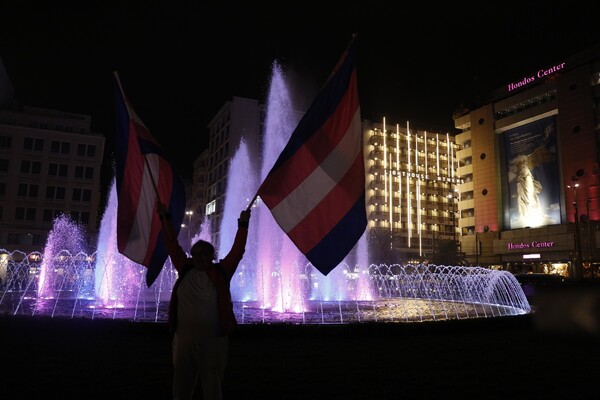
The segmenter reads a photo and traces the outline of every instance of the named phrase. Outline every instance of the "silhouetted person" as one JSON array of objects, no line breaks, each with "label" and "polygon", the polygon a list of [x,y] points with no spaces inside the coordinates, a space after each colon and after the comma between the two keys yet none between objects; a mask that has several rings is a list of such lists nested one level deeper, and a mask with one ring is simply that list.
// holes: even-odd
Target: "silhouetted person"
[{"label": "silhouetted person", "polygon": [[230,282],[243,256],[247,239],[250,209],[242,211],[238,220],[238,228],[232,248],[224,259],[214,263],[215,251],[213,245],[203,240],[196,242],[191,249],[191,259],[187,256],[178,242],[171,225],[165,204],[157,203],[157,209],[162,223],[163,233],[172,262],[178,273],[178,279],[173,288],[169,311],[169,323],[173,334],[172,349],[174,370],[173,383],[173,398],[180,400],[192,399],[199,377],[205,400],[222,399],[221,384],[224,376],[228,355],[228,336],[237,325],[229,288]]}]

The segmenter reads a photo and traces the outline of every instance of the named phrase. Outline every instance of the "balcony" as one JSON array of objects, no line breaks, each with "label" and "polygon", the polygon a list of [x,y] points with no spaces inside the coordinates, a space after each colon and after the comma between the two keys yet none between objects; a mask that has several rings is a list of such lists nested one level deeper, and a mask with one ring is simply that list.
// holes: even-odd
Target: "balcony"
[{"label": "balcony", "polygon": [[465,182],[461,184],[457,185],[460,193],[471,192],[473,191],[473,182],[471,181],[469,182]]},{"label": "balcony", "polygon": [[373,196],[369,198],[368,203],[368,204],[372,205],[381,204],[385,204],[386,202],[386,198],[383,196]]},{"label": "balcony", "polygon": [[385,182],[382,180],[373,180],[369,183],[368,188],[371,189],[385,189],[386,187]]},{"label": "balcony", "polygon": [[468,174],[472,174],[473,172],[473,166],[472,164],[468,164],[460,167],[457,170],[457,175],[461,177]]},{"label": "balcony", "polygon": [[470,119],[470,113],[466,113],[466,114],[461,116],[454,119],[454,124],[455,128],[462,130],[468,129],[469,128],[471,124]]},{"label": "balcony", "polygon": [[377,164],[373,164],[369,169],[369,173],[374,174],[383,174],[384,170],[382,166]]},{"label": "balcony", "polygon": [[464,217],[459,219],[459,225],[458,223],[459,228],[470,227],[475,226],[475,217]]},{"label": "balcony", "polygon": [[472,199],[468,199],[470,200],[463,200],[458,203],[459,212],[460,211],[471,209],[474,209],[474,200]]},{"label": "balcony", "polygon": [[456,156],[458,159],[462,160],[469,157],[472,157],[472,147],[468,147],[461,150],[457,151]]}]

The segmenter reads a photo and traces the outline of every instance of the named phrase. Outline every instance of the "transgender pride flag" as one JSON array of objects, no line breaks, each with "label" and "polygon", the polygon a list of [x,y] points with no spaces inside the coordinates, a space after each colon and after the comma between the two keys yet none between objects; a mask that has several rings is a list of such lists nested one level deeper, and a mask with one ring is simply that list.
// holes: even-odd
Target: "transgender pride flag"
[{"label": "transgender pride flag", "polygon": [[157,199],[168,207],[175,234],[179,232],[185,209],[185,192],[184,185],[158,143],[134,111],[124,93],[117,73],[115,72],[116,83],[115,90],[117,125],[116,160],[116,187],[118,199],[117,228],[117,243],[119,252],[133,261],[147,267],[146,283],[149,288],[159,274],[168,256],[167,250],[161,231],[161,224],[156,211]]},{"label": "transgender pride flag", "polygon": [[328,81],[300,122],[276,162],[260,187],[257,194],[269,208],[278,224],[298,248],[319,271],[326,275],[343,260],[363,234],[367,224],[365,204],[365,183],[360,110],[357,86],[356,55],[354,39],[336,66]]}]

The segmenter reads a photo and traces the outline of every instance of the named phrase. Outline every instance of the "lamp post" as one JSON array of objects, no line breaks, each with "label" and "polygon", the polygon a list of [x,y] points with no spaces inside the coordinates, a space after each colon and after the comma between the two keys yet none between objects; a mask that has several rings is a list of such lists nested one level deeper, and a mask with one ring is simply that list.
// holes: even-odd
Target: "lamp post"
[{"label": "lamp post", "polygon": [[449,193],[448,197],[452,203],[451,204],[450,208],[451,206],[450,214],[452,217],[453,239],[456,246],[456,225],[455,204],[455,197],[453,193]]},{"label": "lamp post", "polygon": [[187,225],[188,233],[188,238],[187,243],[191,251],[191,220],[193,213],[193,211],[191,210],[187,210],[186,209],[185,214],[188,218],[188,227]]},{"label": "lamp post", "polygon": [[573,275],[574,279],[578,280],[582,278],[581,248],[581,243],[579,221],[578,209],[577,202],[577,188],[579,187],[579,183],[577,183],[578,178],[574,175],[571,179],[573,184],[566,187],[573,188],[573,200],[575,225],[575,246],[576,260],[574,268]]},{"label": "lamp post", "polygon": [[592,262],[591,240],[590,219],[589,207],[591,200],[589,197],[586,202],[587,222],[587,245],[588,261],[590,269],[591,274],[591,278],[593,281],[594,277],[594,266]]},{"label": "lamp post", "polygon": [[479,241],[478,234],[479,233],[475,232],[475,243],[476,261],[476,265],[479,266]]}]

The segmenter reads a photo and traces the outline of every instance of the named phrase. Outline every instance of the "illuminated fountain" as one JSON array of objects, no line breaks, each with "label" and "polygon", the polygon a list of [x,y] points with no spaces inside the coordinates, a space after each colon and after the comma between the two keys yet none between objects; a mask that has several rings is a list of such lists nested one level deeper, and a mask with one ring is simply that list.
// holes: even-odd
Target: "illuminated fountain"
[{"label": "illuminated fountain", "polygon": [[43,255],[37,252],[26,254],[19,251],[11,252],[0,249],[0,313],[9,313],[15,315],[42,315],[99,318],[118,318],[155,321],[166,320],[167,304],[176,275],[168,261],[154,284],[148,289],[145,283],[145,267],[131,261],[117,251],[116,232],[117,195],[113,180],[109,193],[109,199],[102,219],[96,252],[87,254],[81,227],[67,216],[61,216],[56,219],[47,240]]},{"label": "illuminated fountain", "polygon": [[[252,209],[249,237],[245,255],[231,284],[235,315],[240,323],[294,323],[303,324],[381,322],[411,322],[506,316],[529,313],[531,309],[519,284],[510,272],[471,267],[420,265],[384,265],[371,263],[378,257],[369,254],[365,235],[342,263],[325,277],[312,266],[276,224],[269,210],[258,199]],[[166,321],[167,305],[176,274],[168,260],[159,276],[150,288],[145,287],[145,268],[127,259],[116,250],[116,220],[117,198],[113,180],[106,209],[103,216],[96,251],[87,256],[78,226],[67,219],[58,219],[49,237],[44,254],[0,251],[0,314],[21,315],[45,315],[69,317],[128,319],[136,321]],[[280,67],[274,63],[268,103],[262,154],[254,154],[243,139],[232,160],[218,248],[221,259],[231,247],[240,211],[246,208],[298,122]],[[199,231],[191,240],[208,239],[213,228],[205,220]],[[258,166],[252,163],[261,160],[262,164]]]}]

